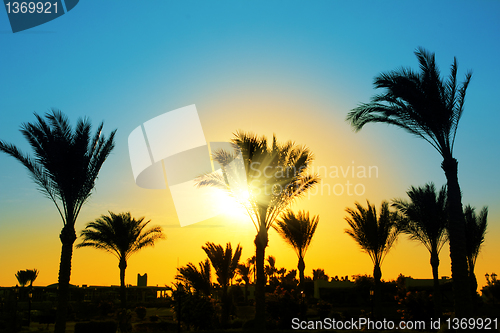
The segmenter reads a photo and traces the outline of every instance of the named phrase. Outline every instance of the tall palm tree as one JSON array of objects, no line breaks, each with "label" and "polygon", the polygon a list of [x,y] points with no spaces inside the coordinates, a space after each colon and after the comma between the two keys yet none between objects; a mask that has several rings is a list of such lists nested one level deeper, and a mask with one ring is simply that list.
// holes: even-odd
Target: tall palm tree
[{"label": "tall palm tree", "polygon": [[198,269],[193,263],[188,263],[187,266],[178,268],[178,273],[175,278],[190,287],[194,289],[196,293],[204,294],[205,296],[209,296],[212,288],[211,277],[211,268],[209,259],[206,259],[198,264],[200,269]]},{"label": "tall palm tree", "polygon": [[81,243],[77,244],[75,248],[90,247],[107,251],[111,253],[118,258],[119,262],[120,276],[120,295],[122,307],[126,308],[126,298],[125,271],[127,267],[127,261],[131,255],[148,246],[153,246],[157,240],[166,238],[163,234],[161,226],[154,226],[148,229],[145,227],[152,221],[144,221],[144,217],[138,219],[132,218],[130,212],[117,214],[109,212],[109,216],[103,215],[94,221],[88,223],[85,228],[79,235],[84,239]]},{"label": "tall palm tree", "polygon": [[[268,231],[279,214],[293,201],[301,196],[318,182],[318,176],[306,173],[313,160],[313,154],[305,146],[296,146],[292,141],[281,145],[274,136],[270,147],[266,138],[238,131],[232,141],[234,153],[223,150],[216,151],[213,155],[213,160],[221,165],[221,173],[205,175],[198,179],[198,186],[213,186],[225,190],[239,201],[246,209],[257,231],[255,239],[256,251],[256,287],[255,294],[256,312],[255,317],[257,330],[265,330],[265,290],[266,278],[264,270],[265,250],[268,244]],[[230,163],[234,161],[239,161],[242,163]],[[238,158],[241,154],[242,161]]]},{"label": "tall palm tree", "polygon": [[298,257],[298,261],[299,279],[302,287],[304,280],[305,263],[304,260],[305,254],[311,242],[319,221],[319,216],[313,216],[311,219],[308,212],[301,211],[300,210],[296,216],[292,210],[288,210],[281,215],[281,220],[277,221],[273,227],[288,244],[293,247]]},{"label": "tall palm tree", "polygon": [[52,112],[45,115],[46,120],[35,113],[37,122],[22,124],[21,132],[28,142],[34,153],[33,157],[20,151],[16,146],[0,141],[0,150],[12,156],[24,165],[28,170],[35,183],[44,194],[53,201],[63,221],[63,227],[59,237],[62,244],[58,283],[58,301],[55,328],[55,333],[61,333],[65,332],[68,305],[69,287],[73,246],[76,239],[75,222],[83,205],[91,195],[99,172],[104,162],[114,147],[115,129],[107,139],[102,133],[103,123],[98,126],[95,134],[91,137],[91,124],[88,119],[79,119],[74,130],[70,124],[68,118],[58,110],[52,108]]},{"label": "tall palm tree", "polygon": [[438,271],[439,263],[439,254],[443,246],[448,240],[448,236],[446,232],[447,221],[446,202],[446,186],[444,186],[437,192],[433,183],[429,183],[422,187],[411,187],[407,192],[411,202],[400,199],[394,200],[392,206],[398,209],[403,217],[402,222],[400,226],[403,232],[409,235],[410,239],[421,242],[429,251],[434,283],[434,304],[435,316],[441,316],[441,295],[439,283],[439,275]]},{"label": "tall palm tree", "polygon": [[488,209],[487,207],[483,207],[480,213],[476,215],[475,209],[468,204],[464,209],[464,213],[466,224],[467,257],[471,287],[471,290],[475,296],[477,289],[477,280],[474,272],[476,261],[484,241],[487,228],[487,221]]},{"label": "tall palm tree", "polygon": [[397,227],[397,215],[389,210],[389,204],[384,201],[381,206],[380,214],[378,217],[375,205],[371,205],[367,199],[367,208],[363,207],[359,202],[355,203],[357,210],[349,208],[345,211],[351,216],[345,218],[351,229],[346,229],[345,232],[355,240],[359,245],[370,257],[374,265],[373,275],[375,283],[375,301],[379,301],[381,296],[380,293],[381,278],[382,274],[381,270],[381,266],[385,257],[395,242],[397,238],[399,231]]},{"label": "tall palm tree", "polygon": [[210,260],[215,271],[219,285],[222,287],[222,325],[226,326],[229,316],[229,307],[228,288],[237,270],[242,251],[242,247],[238,244],[233,254],[231,243],[227,243],[225,250],[221,245],[217,245],[208,241],[202,248],[205,252]]},{"label": "tall palm tree", "polygon": [[463,110],[467,88],[471,79],[472,73],[468,72],[460,85],[457,81],[457,62],[455,57],[448,79],[443,80],[435,61],[435,55],[422,48],[418,48],[415,53],[421,66],[418,74],[407,67],[378,75],[375,79],[374,84],[376,88],[385,89],[385,92],[374,96],[370,103],[365,103],[354,109],[348,114],[347,119],[355,130],[359,131],[366,123],[382,123],[391,124],[401,128],[412,134],[425,140],[433,146],[441,155],[443,159],[441,166],[445,173],[447,181],[448,199],[447,203],[449,219],[450,254],[452,265],[452,271],[456,316],[461,318],[468,317],[471,312],[467,262],[466,257],[465,223],[462,211],[461,194],[458,178],[458,161],[452,156],[456,133]]}]

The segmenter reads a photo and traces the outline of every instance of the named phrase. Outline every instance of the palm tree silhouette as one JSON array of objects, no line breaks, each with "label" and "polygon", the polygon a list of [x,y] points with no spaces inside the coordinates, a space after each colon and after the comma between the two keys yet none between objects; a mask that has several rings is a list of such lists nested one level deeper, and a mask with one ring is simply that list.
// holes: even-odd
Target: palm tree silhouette
[{"label": "palm tree silhouette", "polygon": [[209,259],[207,259],[198,264],[200,268],[198,271],[197,267],[193,264],[188,262],[187,266],[178,268],[178,273],[175,278],[190,287],[194,289],[196,293],[203,294],[206,296],[209,296],[212,288],[211,277],[211,268]]},{"label": "palm tree silhouette", "polygon": [[218,283],[222,288],[222,316],[221,321],[223,327],[227,325],[229,314],[230,299],[228,297],[228,287],[234,276],[238,267],[239,260],[242,252],[242,247],[238,244],[233,254],[231,243],[227,243],[225,250],[221,245],[217,245],[208,241],[202,248],[204,250],[213,266],[216,274]]},{"label": "palm tree silhouette", "polygon": [[483,207],[480,213],[476,215],[475,209],[468,204],[464,209],[464,213],[466,224],[467,258],[469,270],[469,276],[471,283],[471,290],[475,296],[477,290],[477,280],[474,272],[476,261],[484,241],[487,228],[487,221],[488,209],[487,207]]},{"label": "palm tree silhouette", "polygon": [[35,281],[38,276],[39,272],[37,269],[28,269],[24,272],[26,272],[26,276],[30,285],[29,284],[28,304],[28,326],[30,326],[31,318],[31,307],[33,286],[33,282]]},{"label": "palm tree silhouette", "polygon": [[256,263],[256,259],[255,255],[250,258],[247,259],[247,263],[251,268],[250,267],[252,274],[253,272],[253,283],[255,283],[256,279],[256,266],[255,268]]},{"label": "palm tree silhouette", "polygon": [[[256,251],[256,288],[255,293],[256,315],[256,329],[265,331],[265,290],[266,278],[264,269],[265,251],[268,244],[268,231],[279,214],[295,199],[299,197],[318,182],[318,176],[307,174],[307,169],[313,161],[313,154],[304,146],[298,147],[292,141],[280,145],[274,135],[270,147],[266,138],[238,131],[232,141],[235,153],[222,150],[214,152],[213,160],[221,165],[222,173],[204,175],[197,180],[197,186],[212,186],[226,191],[244,205],[257,231],[255,239]],[[232,163],[240,153],[242,157],[243,171]]]},{"label": "palm tree silhouette", "polygon": [[24,272],[26,272],[26,276],[28,281],[30,285],[30,288],[32,288],[33,283],[36,279],[38,277],[39,271],[36,269],[28,269]]},{"label": "palm tree silhouette", "polygon": [[327,281],[329,280],[329,276],[325,273],[324,269],[320,269],[320,268],[318,269],[314,269],[312,270],[313,276],[313,281],[318,280],[323,280]]},{"label": "palm tree silhouette", "polygon": [[357,210],[347,208],[346,211],[350,216],[345,218],[351,229],[346,229],[345,232],[355,240],[359,245],[370,257],[374,265],[373,275],[375,283],[375,301],[378,303],[381,297],[381,266],[385,257],[395,242],[397,238],[399,231],[397,227],[397,217],[395,213],[390,212],[388,203],[384,201],[381,206],[380,215],[377,216],[375,205],[371,205],[367,199],[367,209],[357,202],[355,203]]},{"label": "palm tree silhouette", "polygon": [[269,280],[272,278],[274,278],[276,273],[277,273],[276,263],[276,259],[274,256],[270,255],[266,259],[268,263],[265,267],[265,273]]},{"label": "palm tree silhouette", "polygon": [[58,300],[55,333],[61,333],[65,332],[68,302],[73,244],[76,240],[75,223],[82,206],[90,196],[94,187],[101,166],[114,148],[114,138],[116,130],[112,131],[108,139],[102,134],[103,122],[98,126],[95,135],[91,138],[91,125],[88,119],[79,119],[74,130],[70,124],[68,118],[58,110],[52,108],[52,112],[45,115],[47,121],[35,113],[37,123],[26,123],[21,126],[21,132],[28,142],[34,153],[34,157],[22,153],[16,146],[0,141],[0,150],[14,157],[26,167],[37,186],[45,195],[53,201],[63,221],[63,227],[59,237],[62,244],[58,283]]},{"label": "palm tree silhouette", "polygon": [[293,247],[298,257],[298,267],[300,285],[303,286],[304,278],[305,264],[304,260],[305,254],[310,244],[319,222],[319,216],[309,217],[309,213],[300,210],[296,216],[292,210],[288,210],[281,215],[281,220],[277,221],[273,227],[288,244]]},{"label": "palm tree silhouette", "polygon": [[450,254],[452,265],[452,273],[456,316],[462,318],[469,317],[471,308],[466,254],[465,223],[462,211],[461,194],[458,178],[458,162],[453,156],[453,150],[458,123],[462,115],[466,92],[472,73],[468,71],[462,84],[457,84],[457,62],[455,57],[450,75],[445,82],[440,76],[440,72],[435,61],[435,55],[419,47],[415,52],[420,65],[420,73],[416,73],[410,69],[404,68],[394,71],[383,73],[376,77],[374,82],[375,88],[383,88],[386,92],[374,96],[370,103],[365,103],[354,109],[348,114],[347,119],[355,130],[359,131],[366,123],[385,123],[394,125],[403,129],[410,133],[427,141],[440,153],[443,159],[441,166],[445,173],[447,181],[448,199],[447,203],[449,219]]},{"label": "palm tree silhouette", "polygon": [[402,231],[410,236],[410,239],[421,242],[429,251],[434,283],[434,304],[435,316],[441,316],[442,312],[441,307],[441,295],[439,283],[439,275],[438,271],[439,263],[439,254],[443,246],[448,240],[448,236],[446,232],[447,221],[446,202],[446,186],[444,186],[437,192],[433,183],[429,183],[422,187],[411,187],[407,192],[411,202],[400,199],[394,200],[392,206],[398,209],[404,217],[401,220],[400,227]]},{"label": "palm tree silhouette", "polygon": [[237,271],[237,273],[245,283],[245,294],[244,298],[246,303],[248,299],[248,286],[250,283],[250,278],[252,274],[251,268],[251,264],[238,264]]},{"label": "palm tree silhouette", "polygon": [[28,283],[29,281],[28,275],[26,270],[19,270],[15,275],[16,279],[17,279],[20,286],[24,288]]},{"label": "palm tree silhouette", "polygon": [[126,308],[126,296],[125,273],[127,266],[127,261],[131,255],[148,246],[153,246],[157,240],[166,238],[163,234],[161,226],[156,226],[146,229],[150,221],[144,221],[144,217],[138,219],[132,218],[130,212],[117,214],[109,212],[110,216],[104,215],[94,221],[88,223],[85,228],[79,235],[84,239],[81,243],[77,244],[75,248],[90,247],[107,251],[111,253],[118,258],[119,262],[120,276],[120,295],[122,308]]}]

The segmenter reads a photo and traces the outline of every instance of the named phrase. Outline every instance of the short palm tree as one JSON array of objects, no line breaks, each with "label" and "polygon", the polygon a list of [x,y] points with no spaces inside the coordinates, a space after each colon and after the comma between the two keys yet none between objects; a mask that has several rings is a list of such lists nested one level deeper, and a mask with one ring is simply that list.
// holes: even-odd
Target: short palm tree
[{"label": "short palm tree", "polygon": [[215,271],[217,277],[217,281],[222,288],[222,325],[225,326],[229,318],[229,307],[228,288],[237,270],[242,251],[242,247],[238,244],[233,254],[231,243],[227,243],[225,249],[221,245],[217,245],[208,241],[202,248],[207,255]]},{"label": "short palm tree", "polygon": [[30,326],[31,318],[31,305],[32,299],[31,295],[33,288],[33,283],[36,279],[38,277],[39,271],[36,269],[28,269],[24,272],[26,272],[26,276],[28,280],[30,285],[29,286],[28,305],[28,326]]},{"label": "short palm tree", "polygon": [[249,264],[238,264],[237,271],[237,273],[245,283],[245,303],[248,299],[248,287],[250,283],[250,278],[252,274],[251,265]]},{"label": "short palm tree", "polygon": [[31,288],[34,282],[38,276],[39,272],[37,269],[27,269],[26,271],[26,275]]},{"label": "short palm tree", "polygon": [[178,273],[175,278],[183,283],[189,287],[194,289],[196,293],[203,294],[206,296],[209,296],[212,288],[211,277],[211,268],[209,259],[207,259],[199,263],[199,270],[193,263],[188,263],[187,266],[178,268]]},{"label": "short palm tree", "polygon": [[274,278],[277,271],[278,270],[276,266],[276,259],[274,256],[270,255],[267,257],[267,261],[268,263],[265,267],[265,273],[268,279]]},{"label": "short palm tree", "polygon": [[[38,270],[34,269],[29,269],[25,270],[21,270],[19,271],[15,274],[16,278],[21,286],[23,292],[21,298],[27,298],[28,300],[28,326],[30,325],[31,315],[31,299],[32,285],[33,283],[36,279],[38,275]],[[29,282],[29,288],[27,294],[24,288]]]},{"label": "short palm tree", "polygon": [[293,247],[298,257],[298,262],[299,280],[302,287],[304,280],[305,263],[304,260],[305,254],[311,242],[319,221],[319,216],[309,217],[309,213],[300,210],[297,215],[291,210],[288,210],[281,215],[281,220],[277,221],[273,227],[288,244]]},{"label": "short palm tree", "polygon": [[247,259],[247,264],[251,267],[251,271],[253,274],[253,283],[255,283],[256,279],[256,266],[255,268],[256,263],[256,259],[255,255],[250,258]]},{"label": "short palm tree", "polygon": [[[237,132],[232,140],[234,152],[230,152],[223,150],[216,151],[212,156],[214,161],[221,165],[221,173],[202,176],[198,180],[198,186],[212,186],[226,191],[240,202],[246,209],[257,231],[255,239],[256,251],[256,281],[255,300],[256,310],[255,317],[257,330],[265,330],[265,290],[266,278],[264,269],[265,251],[268,244],[268,231],[277,217],[292,201],[301,196],[309,189],[317,183],[319,178],[315,175],[308,174],[307,170],[313,160],[313,156],[309,149],[303,146],[296,146],[292,141],[281,145],[274,136],[270,145],[265,137],[258,137],[252,134]],[[241,156],[241,164],[231,163]]]},{"label": "short palm tree", "polygon": [[127,261],[131,255],[148,246],[153,246],[157,240],[166,238],[163,234],[161,226],[156,226],[146,229],[150,221],[144,221],[144,217],[138,219],[132,218],[130,212],[118,214],[109,212],[109,216],[103,215],[94,221],[88,223],[85,228],[79,235],[84,239],[81,243],[77,244],[76,248],[90,247],[107,251],[111,253],[117,257],[119,261],[120,277],[120,295],[122,307],[126,308],[126,298],[125,271],[127,267]]},{"label": "short palm tree", "polygon": [[75,222],[83,205],[91,195],[100,169],[114,147],[114,138],[116,130],[111,132],[108,139],[102,133],[103,123],[99,125],[95,134],[91,137],[91,123],[86,119],[79,119],[74,130],[71,126],[66,116],[58,110],[53,109],[51,113],[46,113],[46,120],[35,113],[37,123],[27,123],[22,125],[21,132],[28,142],[34,153],[33,157],[23,153],[15,146],[4,142],[0,140],[0,150],[12,156],[24,165],[28,170],[35,183],[44,194],[53,201],[63,221],[63,227],[59,237],[62,244],[58,284],[58,299],[55,329],[55,333],[61,333],[65,332],[68,303],[73,245],[76,239]]},{"label": "short palm tree", "polygon": [[466,224],[467,255],[469,274],[471,286],[471,290],[475,295],[477,291],[477,280],[474,272],[476,261],[484,241],[487,228],[487,221],[488,209],[487,207],[483,207],[480,213],[476,215],[475,209],[468,204],[464,209],[464,213]]},{"label": "short palm tree", "polygon": [[26,270],[19,270],[15,275],[16,279],[17,279],[19,284],[21,287],[25,287],[28,283],[29,282],[28,275]]},{"label": "short palm tree", "polygon": [[370,257],[374,265],[373,275],[375,283],[375,301],[380,300],[380,287],[382,274],[381,270],[381,266],[385,257],[392,247],[396,240],[399,232],[397,225],[397,215],[389,210],[389,204],[384,201],[381,206],[380,215],[378,215],[375,206],[370,204],[367,199],[367,208],[363,207],[360,203],[355,203],[357,210],[349,208],[345,210],[350,216],[345,218],[350,227],[344,231],[355,240],[359,245]]},{"label": "short palm tree", "polygon": [[462,212],[461,192],[458,180],[458,162],[453,156],[453,151],[456,133],[463,110],[466,92],[472,75],[469,71],[460,85],[457,81],[457,62],[455,57],[448,79],[443,80],[435,61],[435,55],[419,47],[415,53],[421,66],[419,74],[407,68],[380,74],[376,77],[374,82],[375,88],[385,89],[384,93],[376,95],[372,98],[371,102],[362,104],[348,114],[347,119],[355,130],[359,131],[365,125],[369,123],[384,123],[394,125],[430,143],[441,155],[443,159],[441,166],[445,173],[447,181],[448,199],[447,203],[449,219],[450,254],[452,263],[452,274],[454,287],[455,311],[456,316],[461,318],[470,317],[471,311],[467,261],[466,256],[465,224]]},{"label": "short palm tree", "polygon": [[441,295],[439,283],[439,254],[444,244],[449,240],[446,231],[447,223],[446,200],[446,187],[444,186],[437,192],[433,183],[429,183],[422,187],[411,187],[407,192],[411,202],[400,199],[394,200],[392,206],[398,209],[402,216],[400,227],[402,231],[410,236],[410,239],[421,242],[429,251],[434,283],[434,302],[435,316],[441,316],[442,312],[441,307]]},{"label": "short palm tree", "polygon": [[317,268],[319,269],[313,269],[312,271],[313,275],[312,279],[314,280],[312,281],[319,280],[323,280],[327,281],[329,280],[329,276],[325,273],[324,269]]}]

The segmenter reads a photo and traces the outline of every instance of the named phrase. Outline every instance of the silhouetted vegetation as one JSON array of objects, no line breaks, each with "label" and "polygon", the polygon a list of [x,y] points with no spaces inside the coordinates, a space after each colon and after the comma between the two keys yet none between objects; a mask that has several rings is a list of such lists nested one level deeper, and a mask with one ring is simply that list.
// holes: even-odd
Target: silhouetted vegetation
[{"label": "silhouetted vegetation", "polygon": [[166,238],[162,232],[162,227],[155,226],[145,230],[150,221],[145,222],[143,218],[136,219],[131,217],[130,213],[115,214],[109,211],[109,216],[104,215],[92,222],[88,223],[84,230],[81,231],[82,242],[77,244],[76,248],[91,247],[108,251],[119,259],[121,300],[122,308],[126,308],[125,271],[127,267],[127,260],[131,255],[148,246],[153,246],[157,240]]},{"label": "silhouetted vegetation", "polygon": [[266,138],[238,131],[232,141],[235,149],[234,153],[223,150],[214,152],[212,158],[222,167],[222,174],[211,174],[201,177],[198,181],[198,186],[213,186],[227,191],[244,205],[257,230],[255,241],[256,249],[256,279],[255,302],[256,307],[255,322],[257,329],[265,331],[265,291],[266,277],[264,269],[265,251],[268,244],[268,231],[279,214],[295,199],[301,196],[309,189],[317,183],[319,177],[306,173],[313,160],[313,154],[305,146],[298,146],[291,142],[280,144],[274,136],[270,147]]},{"label": "silhouetted vegetation", "polygon": [[231,244],[227,242],[225,251],[221,245],[216,245],[213,243],[207,242],[205,246],[202,247],[206,253],[216,273],[218,283],[222,288],[222,312],[221,323],[222,327],[226,327],[228,322],[230,305],[231,300],[228,297],[228,287],[236,272],[241,255],[242,249],[238,243],[238,245],[233,255]]},{"label": "silhouetted vegetation", "polygon": [[189,263],[184,267],[180,267],[176,276],[176,279],[184,283],[187,289],[194,289],[194,292],[198,294],[203,294],[206,296],[210,295],[212,289],[211,276],[211,268],[210,263],[208,258],[198,264],[200,268],[199,271],[193,263]]},{"label": "silhouetted vegetation", "polygon": [[345,218],[351,228],[344,231],[355,240],[359,245],[370,257],[374,265],[373,276],[375,282],[374,295],[376,304],[380,302],[380,286],[382,274],[381,266],[384,259],[396,240],[399,232],[397,225],[398,218],[395,212],[390,212],[388,202],[383,202],[380,211],[380,215],[378,215],[374,205],[371,205],[367,200],[367,208],[356,202],[356,210],[349,208],[345,209],[350,216]]},{"label": "silhouetted vegetation", "polygon": [[293,247],[299,259],[298,262],[299,280],[302,285],[304,282],[305,261],[304,260],[305,254],[311,242],[319,221],[319,216],[315,216],[309,219],[309,213],[300,211],[296,216],[291,210],[288,210],[281,215],[281,220],[278,220],[273,227],[288,244]]},{"label": "silhouetted vegetation", "polygon": [[444,185],[437,193],[433,183],[417,188],[412,186],[407,193],[411,201],[410,203],[401,199],[393,201],[393,205],[401,212],[404,217],[400,222],[399,228],[405,233],[409,235],[410,239],[421,242],[429,251],[434,283],[434,314],[436,318],[440,317],[442,313],[441,304],[441,298],[438,269],[439,265],[439,254],[443,246],[448,240],[448,236],[446,230],[447,223],[446,200],[446,189]]},{"label": "silhouetted vegetation", "polygon": [[384,123],[394,125],[426,141],[440,153],[443,159],[441,165],[447,180],[447,191],[448,230],[450,241],[450,251],[456,308],[456,315],[461,318],[470,317],[471,313],[471,302],[470,287],[466,251],[465,223],[462,208],[461,192],[458,180],[458,162],[453,156],[453,151],[457,129],[464,107],[466,92],[472,76],[471,72],[467,73],[462,84],[458,84],[457,77],[458,65],[455,57],[448,79],[443,80],[435,60],[435,55],[422,48],[418,48],[415,52],[420,66],[420,72],[415,72],[409,68],[403,68],[378,75],[373,82],[376,89],[384,89],[383,93],[375,95],[369,103],[363,103],[348,114],[347,119],[355,130],[359,132],[367,123]]},{"label": "silhouetted vegetation", "polygon": [[484,241],[487,228],[487,219],[488,211],[487,207],[483,207],[480,213],[476,215],[475,209],[469,205],[464,208],[464,213],[466,225],[466,236],[467,258],[469,273],[471,291],[475,297],[476,295],[476,291],[478,286],[476,277],[474,272],[476,261]]},{"label": "silhouetted vegetation", "polygon": [[[357,132],[367,124],[380,122],[394,125],[429,142],[441,155],[447,183],[438,192],[432,182],[420,187],[411,186],[407,193],[409,200],[395,199],[392,204],[398,211],[391,211],[388,202],[382,202],[379,212],[367,199],[367,208],[356,201],[355,208],[346,208],[348,228],[344,231],[370,256],[373,266],[373,275],[353,275],[351,279],[327,274],[323,268],[312,269],[312,276],[305,276],[305,256],[319,223],[319,216],[310,217],[306,211],[294,212],[286,207],[318,183],[319,176],[307,173],[314,157],[309,149],[291,142],[281,143],[273,136],[272,142],[251,133],[237,132],[231,142],[233,151],[216,150],[212,157],[222,170],[197,178],[197,187],[211,186],[225,191],[245,207],[256,229],[254,256],[241,263],[242,247],[238,244],[234,251],[230,242],[223,246],[207,241],[202,248],[207,257],[196,265],[190,262],[177,269],[176,281],[170,287],[151,289],[138,287],[141,294],[128,303],[125,276],[127,261],[131,255],[165,237],[161,226],[146,228],[150,221],[132,218],[130,213],[104,215],[88,224],[80,234],[82,241],[76,247],[92,247],[110,252],[119,259],[120,288],[97,292],[69,285],[73,245],[76,239],[75,222],[82,207],[92,193],[100,168],[114,147],[115,130],[107,138],[102,135],[102,122],[93,136],[89,120],[79,120],[73,129],[61,111],[53,110],[43,118],[35,114],[37,122],[22,125],[21,132],[33,150],[33,156],[22,153],[16,146],[0,141],[0,150],[14,157],[27,168],[39,189],[54,202],[63,221],[60,237],[62,245],[58,284],[41,289],[33,320],[41,324],[55,324],[55,333],[64,333],[67,318],[75,322],[74,332],[148,332],[239,329],[260,332],[266,329],[290,330],[293,317],[312,321],[333,318],[343,320],[363,317],[413,321],[447,317],[472,318],[472,306],[494,316],[500,309],[500,284],[495,273],[485,275],[487,284],[481,289],[482,298],[475,294],[478,286],[474,270],[486,234],[488,209],[484,207],[478,214],[472,206],[463,207],[458,177],[458,162],[453,156],[454,141],[471,75],[469,71],[460,85],[457,81],[457,63],[455,58],[448,78],[442,78],[432,53],[420,47],[415,53],[420,65],[419,73],[407,68],[380,74],[375,78],[374,86],[384,91],[349,112],[347,119]],[[422,243],[429,251],[433,285],[400,274],[396,281],[382,281],[382,266],[384,259],[395,243],[401,232]],[[38,270],[19,270],[15,275],[20,287],[2,288],[0,303],[0,332],[16,332],[31,324],[32,302]],[[265,255],[271,226],[294,250],[298,258],[297,269],[288,270],[280,264],[279,256]],[[449,240],[453,279],[453,299],[450,278],[439,279],[439,253]],[[52,300],[57,290],[57,312]],[[166,310],[159,315],[151,308]],[[212,282],[212,267],[217,281]]]},{"label": "silhouetted vegetation", "polygon": [[68,118],[60,111],[53,108],[52,112],[45,114],[46,120],[35,113],[37,123],[26,123],[21,126],[21,132],[33,150],[34,157],[23,153],[14,145],[0,141],[0,150],[15,158],[24,165],[41,192],[53,201],[63,221],[63,228],[59,237],[62,244],[59,272],[57,317],[55,333],[64,333],[66,324],[73,244],[76,240],[75,223],[79,213],[83,205],[91,195],[99,172],[104,162],[114,148],[115,129],[107,139],[102,133],[103,123],[99,125],[94,136],[91,136],[91,123],[86,119],[79,119],[74,130],[70,124]]}]

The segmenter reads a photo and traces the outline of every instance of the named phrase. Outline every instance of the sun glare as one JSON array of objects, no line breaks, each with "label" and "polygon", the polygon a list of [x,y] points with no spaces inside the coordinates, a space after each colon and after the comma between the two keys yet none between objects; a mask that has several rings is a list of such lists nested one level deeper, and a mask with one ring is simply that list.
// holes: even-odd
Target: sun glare
[{"label": "sun glare", "polygon": [[229,217],[242,219],[245,218],[249,218],[247,213],[245,209],[242,204],[237,201],[243,201],[248,198],[248,193],[242,191],[241,193],[237,193],[238,199],[231,196],[226,192],[222,190],[217,189],[215,193],[217,203],[219,210]]}]

